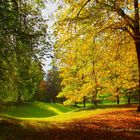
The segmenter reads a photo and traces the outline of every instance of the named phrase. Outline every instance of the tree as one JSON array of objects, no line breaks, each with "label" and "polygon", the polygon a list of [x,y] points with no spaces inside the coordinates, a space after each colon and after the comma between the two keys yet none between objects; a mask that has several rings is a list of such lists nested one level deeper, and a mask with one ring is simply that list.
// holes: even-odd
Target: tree
[{"label": "tree", "polygon": [[[70,0],[69,1],[65,0],[65,4],[70,6],[68,6],[60,11],[64,13],[59,15],[60,19],[60,20],[59,24],[64,25],[60,28],[63,28],[63,26],[67,27],[69,24],[69,29],[70,27],[73,35],[73,38],[79,36],[87,34],[92,34],[93,39],[94,38],[95,42],[99,41],[99,38],[102,38],[107,36],[107,32],[110,32],[108,38],[109,40],[110,36],[114,36],[115,38],[115,34],[118,33],[120,34],[125,33],[124,39],[129,38],[133,43],[136,49],[138,61],[139,74],[140,72],[140,41],[139,20],[139,1],[137,0],[132,1],[132,0],[121,1],[119,0],[105,0],[107,1],[99,0],[87,0],[86,2],[82,0],[78,1],[74,1]],[[139,96],[139,105],[138,109],[140,112],[140,93]],[[61,35],[62,37],[62,32],[58,34],[60,39]],[[139,75],[139,80],[140,78],[140,73]],[[73,29],[75,28],[76,30]],[[140,79],[139,82],[140,84]]]},{"label": "tree", "polygon": [[[0,1],[0,42],[1,46],[0,51],[0,56],[1,60],[0,61],[2,65],[0,65],[0,76],[1,74],[0,83],[1,83],[0,88],[1,100],[5,99],[15,101],[21,102],[21,100],[27,100],[27,96],[29,99],[37,87],[41,77],[42,78],[43,73],[41,64],[41,60],[39,59],[41,51],[46,44],[46,24],[41,14],[41,7],[38,5],[43,2],[31,0],[33,1],[15,0],[10,0],[8,1]],[[39,77],[35,81],[33,75]],[[35,67],[36,64],[36,69]]]},{"label": "tree", "polygon": [[35,95],[35,99],[40,101],[44,101],[45,102],[46,101],[47,93],[47,82],[44,80],[42,80],[39,85],[39,88],[36,94]]},{"label": "tree", "polygon": [[53,64],[52,69],[49,70],[47,76],[46,80],[47,86],[46,93],[47,91],[46,96],[47,100],[51,102],[55,103],[57,98],[58,93],[61,91],[61,79],[59,75],[59,71]]}]

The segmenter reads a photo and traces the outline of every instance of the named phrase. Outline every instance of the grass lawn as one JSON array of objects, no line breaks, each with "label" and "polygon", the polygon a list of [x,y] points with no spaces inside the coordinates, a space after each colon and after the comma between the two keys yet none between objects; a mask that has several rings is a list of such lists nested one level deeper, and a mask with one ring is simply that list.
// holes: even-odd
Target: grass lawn
[{"label": "grass lawn", "polygon": [[140,140],[140,113],[137,112],[137,105],[130,105],[132,106],[124,105],[109,105],[91,106],[84,109],[82,108],[78,109],[74,109],[57,104],[50,104],[38,102],[34,102],[36,103],[25,104],[17,106],[14,106],[8,109],[1,115],[0,126],[0,140],[119,140]]},{"label": "grass lawn", "polygon": [[27,103],[18,105],[13,105],[10,107],[2,111],[1,110],[1,114],[5,114],[3,115],[19,118],[43,118],[53,116],[64,113],[71,111],[72,109],[61,105],[59,104],[55,104],[39,102],[35,102],[31,103]]}]

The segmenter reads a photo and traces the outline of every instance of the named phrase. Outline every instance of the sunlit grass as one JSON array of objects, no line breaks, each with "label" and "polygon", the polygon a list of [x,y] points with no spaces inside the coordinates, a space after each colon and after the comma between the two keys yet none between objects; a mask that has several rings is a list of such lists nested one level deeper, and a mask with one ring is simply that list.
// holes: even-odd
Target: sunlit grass
[{"label": "sunlit grass", "polygon": [[[91,106],[91,108],[85,108],[85,109],[83,108],[72,110],[68,112],[59,114],[55,116],[40,118],[20,118],[20,119],[28,121],[31,121],[35,123],[39,121],[40,122],[59,123],[68,122],[70,122],[76,120],[80,120],[80,119],[82,120],[87,118],[94,117],[94,115],[97,115],[105,113],[114,111],[119,110],[128,110],[132,110],[131,106],[129,109],[129,106],[125,105],[100,105],[98,106]],[[136,108],[134,108],[132,109],[136,110]]]},{"label": "sunlit grass", "polygon": [[[0,129],[1,131],[0,136],[0,140],[4,140],[9,139],[16,140],[22,137],[24,139],[31,138],[36,139],[40,139],[40,137],[43,133],[46,137],[46,133],[52,136],[57,133],[55,133],[51,135],[51,131],[53,131],[57,132],[57,130],[65,129],[65,128],[69,127],[71,128],[66,131],[72,130],[71,134],[75,128],[70,125],[75,123],[80,122],[84,124],[84,121],[88,122],[89,121],[90,122],[91,120],[94,121],[94,118],[98,120],[98,117],[102,117],[102,114],[104,117],[108,117],[111,113],[119,111],[123,113],[123,111],[125,111],[130,110],[134,113],[135,112],[131,110],[136,110],[137,109],[137,105],[127,106],[129,105],[106,105],[92,106],[85,108],[82,107],[73,109],[57,104],[49,104],[38,102],[34,102],[36,103],[26,104],[26,107],[23,108],[27,110],[27,106],[30,106],[32,109],[32,105],[36,106],[36,105],[43,109],[44,108],[51,111],[56,112],[57,115],[53,116],[45,117],[41,117],[41,113],[39,117],[27,117],[30,114],[26,114],[26,117],[16,117],[6,114],[0,115],[1,120],[0,121]],[[23,106],[17,106],[16,109],[18,109],[22,107]],[[101,124],[105,122],[102,122],[101,118],[99,118]],[[56,134],[59,135],[59,132]],[[11,110],[7,110],[7,112],[9,111]],[[116,113],[116,117],[117,119],[117,115]],[[87,129],[85,128],[84,128],[82,129]],[[47,139],[52,139],[50,138],[49,138]],[[37,110],[39,109],[38,107]],[[25,110],[24,113],[26,112]],[[56,128],[61,128],[59,129]]]},{"label": "sunlit grass", "polygon": [[13,106],[9,108],[4,110],[2,113],[2,114],[13,117],[18,118],[41,118],[53,116],[63,113],[71,111],[72,109],[61,105],[59,104],[46,103],[38,102],[32,102],[34,103],[30,103],[22,104],[17,106]]},{"label": "sunlit grass", "polygon": [[[9,118],[14,118],[20,120],[24,120],[29,122],[33,124],[37,124],[39,120],[39,122],[59,123],[68,122],[75,120],[76,120],[93,117],[93,115],[96,115],[108,112],[111,112],[120,109],[126,109],[126,105],[112,105],[108,104],[104,105],[99,105],[97,106],[90,104],[85,108],[84,107],[76,108],[76,107],[72,109],[73,108],[66,107],[62,105],[58,104],[45,103],[39,102],[32,102],[34,103],[29,103],[21,105],[14,107],[11,108],[2,113],[4,117]],[[128,107],[127,109],[129,109]]]},{"label": "sunlit grass", "polygon": [[[95,107],[92,109],[84,110],[74,111],[68,112],[62,115],[62,114],[56,116],[45,118],[44,117],[44,121],[57,122],[67,122],[71,121],[76,120],[87,118],[93,117],[95,115],[102,114],[107,112],[111,112],[116,110],[120,110],[121,108],[121,110],[125,109],[126,111],[126,109],[130,110],[130,108],[126,108],[125,106],[105,106],[107,107],[103,106],[97,106],[99,107]],[[39,119],[42,120],[43,122],[43,119]]]},{"label": "sunlit grass", "polygon": [[[53,104],[37,102],[27,104],[15,107],[15,108],[8,110],[0,116],[1,120],[0,121],[2,125],[0,127],[1,130],[3,135],[0,136],[0,140],[4,140],[7,136],[9,136],[9,132],[13,134],[13,138],[10,137],[11,139],[16,140],[20,134],[21,137],[25,137],[29,135],[33,136],[37,134],[39,131],[42,132],[42,130],[50,129],[50,130],[54,128],[54,126],[57,127],[62,128],[66,125],[68,125],[68,126],[74,122],[78,121],[82,122],[85,120],[89,120],[94,118],[95,117],[105,113],[109,114],[118,110],[135,110],[137,109],[137,105],[133,106],[123,105],[100,105],[96,106],[94,105],[84,108],[83,107],[70,109],[72,108],[63,106],[59,104]],[[21,115],[19,111],[22,111],[22,117],[18,116]],[[37,110],[39,114],[34,114]],[[44,109],[46,114],[44,114]],[[29,112],[28,113],[28,114],[25,113]]]},{"label": "sunlit grass", "polygon": [[101,109],[98,109],[94,110],[86,110],[74,112],[69,112],[62,115],[58,115],[53,117],[51,117],[44,119],[47,121],[49,121],[54,122],[52,121],[59,122],[66,122],[76,120],[87,118],[97,114],[101,114],[102,113],[110,110],[110,111],[113,109],[104,109],[106,110]]}]

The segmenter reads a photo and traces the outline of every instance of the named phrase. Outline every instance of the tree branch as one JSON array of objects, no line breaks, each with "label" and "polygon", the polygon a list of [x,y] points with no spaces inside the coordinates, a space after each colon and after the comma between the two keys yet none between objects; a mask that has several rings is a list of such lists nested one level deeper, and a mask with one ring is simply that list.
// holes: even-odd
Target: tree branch
[{"label": "tree branch", "polygon": [[134,32],[139,32],[139,11],[138,0],[134,0],[134,6],[135,20],[135,24],[134,22],[135,29],[136,31]]},{"label": "tree branch", "polygon": [[78,17],[82,10],[91,0],[87,0],[85,3],[80,9],[77,14],[77,18]]},{"label": "tree branch", "polygon": [[17,4],[16,0],[12,0],[12,1],[15,5],[16,6],[16,10],[19,12],[18,2]]},{"label": "tree branch", "polygon": [[131,32],[127,27],[122,27],[121,29],[125,31],[133,38],[134,38],[134,36]]},{"label": "tree branch", "polygon": [[[106,3],[102,3],[97,0],[96,0],[96,4],[97,3],[104,6],[111,8],[113,12],[114,11],[115,12],[125,20],[130,28],[131,28],[134,32],[135,28],[133,25],[135,24],[135,20],[130,17],[118,6],[117,5],[114,1],[113,4],[112,2],[113,6],[109,5]],[[134,0],[136,1],[138,0]]]},{"label": "tree branch", "polygon": [[126,14],[125,13],[121,8],[117,8],[115,5],[114,10],[118,15],[119,15],[127,22],[129,27],[133,30],[134,30],[134,25],[133,27],[134,23],[134,20],[131,18]]}]

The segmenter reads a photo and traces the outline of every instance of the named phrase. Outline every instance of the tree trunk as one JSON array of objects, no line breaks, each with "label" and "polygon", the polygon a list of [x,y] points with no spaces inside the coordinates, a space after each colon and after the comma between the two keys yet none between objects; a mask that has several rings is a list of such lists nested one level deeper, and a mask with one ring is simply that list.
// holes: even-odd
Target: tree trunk
[{"label": "tree trunk", "polygon": [[63,101],[61,101],[62,105],[64,105]]},{"label": "tree trunk", "polygon": [[97,104],[97,94],[93,95],[93,102],[96,106]]},{"label": "tree trunk", "polygon": [[86,96],[84,96],[83,99],[83,104],[85,108],[86,106]]},{"label": "tree trunk", "polygon": [[130,95],[128,98],[128,104],[130,105],[131,104]]},{"label": "tree trunk", "polygon": [[139,12],[139,0],[134,0],[134,13],[135,17],[133,26],[134,28],[133,33],[134,31],[134,36],[133,37],[135,44],[137,55],[138,65],[139,79],[139,102],[138,111],[140,111],[140,28],[139,19],[140,21]]},{"label": "tree trunk", "polygon": [[128,93],[128,104],[130,105],[131,104],[130,93]]},{"label": "tree trunk", "polygon": [[119,95],[117,95],[117,104],[119,104],[120,100],[119,99]]},{"label": "tree trunk", "polygon": [[21,94],[19,90],[18,97],[18,103],[21,103]]},{"label": "tree trunk", "polygon": [[138,62],[138,66],[139,78],[139,102],[138,111],[140,111],[140,43],[139,34],[135,42],[136,49]]}]

